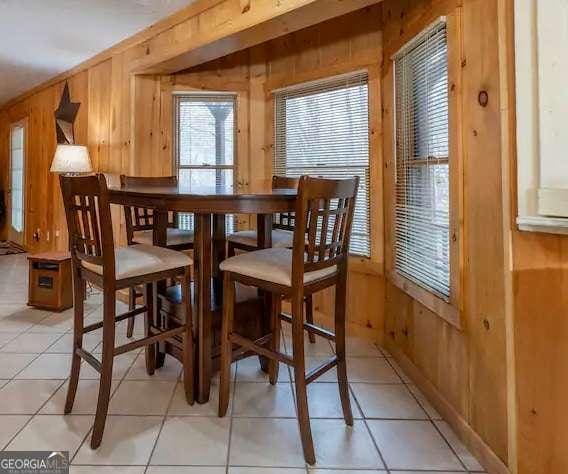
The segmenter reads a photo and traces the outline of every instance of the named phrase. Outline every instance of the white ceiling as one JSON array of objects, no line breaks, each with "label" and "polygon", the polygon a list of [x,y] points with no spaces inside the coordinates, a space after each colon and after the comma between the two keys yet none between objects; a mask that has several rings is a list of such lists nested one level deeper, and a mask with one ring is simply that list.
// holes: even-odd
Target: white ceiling
[{"label": "white ceiling", "polygon": [[0,105],[39,84],[63,72],[187,5],[196,0],[0,0]]}]

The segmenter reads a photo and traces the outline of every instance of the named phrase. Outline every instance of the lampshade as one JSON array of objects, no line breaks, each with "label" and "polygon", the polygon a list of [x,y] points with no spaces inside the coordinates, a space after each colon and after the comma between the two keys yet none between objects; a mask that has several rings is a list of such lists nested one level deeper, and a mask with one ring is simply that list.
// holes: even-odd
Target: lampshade
[{"label": "lampshade", "polygon": [[92,166],[87,147],[79,145],[70,145],[58,144],[52,163],[50,171],[57,173],[89,173],[93,171]]}]

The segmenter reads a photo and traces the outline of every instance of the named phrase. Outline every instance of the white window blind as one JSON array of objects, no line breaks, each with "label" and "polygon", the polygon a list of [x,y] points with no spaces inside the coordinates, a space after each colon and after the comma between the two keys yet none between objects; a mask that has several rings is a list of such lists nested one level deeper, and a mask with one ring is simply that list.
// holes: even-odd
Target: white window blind
[{"label": "white window blind", "polygon": [[449,209],[448,85],[448,72],[446,24],[442,20],[410,43],[395,56],[396,122],[396,230],[395,267],[400,274],[448,301],[450,293]]},{"label": "white window blind", "polygon": [[24,223],[24,126],[15,126],[11,129],[10,148],[10,162],[11,172],[10,182],[11,200],[10,204],[11,226],[16,232],[22,232]]},{"label": "white window blind", "polygon": [[366,256],[370,256],[369,162],[369,123],[368,100],[368,77],[366,71],[353,74],[345,75],[279,90],[274,92],[275,104],[275,139],[274,174],[293,177],[309,175],[331,178],[345,178],[357,175],[360,179],[353,224],[350,249],[351,253]]},{"label": "white window blind", "polygon": [[[236,126],[236,94],[211,94],[198,93],[194,94],[174,94],[175,118],[175,154],[177,172],[180,185],[186,189],[206,188],[218,191],[233,187],[235,164]],[[180,213],[178,219],[178,226],[183,229],[193,229],[193,214],[186,214]],[[233,219],[227,218],[228,232],[233,231]]]}]

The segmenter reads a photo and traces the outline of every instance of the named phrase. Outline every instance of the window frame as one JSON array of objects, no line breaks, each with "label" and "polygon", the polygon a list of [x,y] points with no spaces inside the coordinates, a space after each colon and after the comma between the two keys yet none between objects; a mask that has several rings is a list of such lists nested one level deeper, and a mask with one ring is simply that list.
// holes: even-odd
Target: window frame
[{"label": "window frame", "polygon": [[[386,224],[385,228],[386,274],[389,282],[419,302],[432,312],[459,329],[463,329],[463,300],[462,296],[463,278],[463,177],[463,163],[462,138],[459,126],[461,122],[462,60],[462,47],[460,39],[461,15],[459,9],[454,12],[419,27],[409,35],[405,35],[391,50],[388,60],[384,78],[384,103],[388,105],[391,117],[385,116],[383,142],[385,153],[385,168],[390,171],[385,174]],[[441,22],[445,22],[447,31],[448,67],[448,80],[449,202],[450,295],[447,299],[407,278],[396,270],[396,118],[395,59],[399,51],[403,50],[418,37],[434,27]]]},{"label": "window frame", "polygon": [[382,180],[377,175],[374,164],[376,155],[373,131],[376,127],[377,117],[371,116],[378,108],[376,102],[380,95],[380,90],[374,91],[373,88],[378,86],[380,73],[372,67],[368,67],[350,68],[344,70],[338,69],[330,71],[323,70],[307,77],[298,78],[294,81],[286,81],[269,84],[267,90],[267,94],[269,98],[269,106],[272,113],[271,128],[270,132],[272,142],[271,167],[273,174],[277,149],[276,138],[277,134],[276,123],[277,116],[276,111],[277,100],[276,95],[280,91],[299,89],[309,86],[313,83],[338,81],[345,77],[361,75],[366,75],[367,95],[368,130],[368,158],[367,173],[368,177],[367,198],[369,237],[369,255],[349,254],[350,261],[356,265],[359,270],[366,271],[372,274],[384,274],[376,263],[382,262],[382,254],[378,251],[375,243],[376,237],[381,234],[377,231],[376,220],[382,221],[382,214],[373,217],[378,205],[373,199],[373,194],[379,194],[375,188],[375,180]]},{"label": "window frame", "polygon": [[[205,92],[199,91],[174,91],[172,94],[173,130],[173,171],[179,180],[179,171],[182,169],[223,170],[227,169],[233,171],[233,187],[236,187],[237,175],[238,149],[238,94],[235,92],[219,92],[209,91]],[[179,102],[182,97],[203,98],[212,100],[221,97],[228,97],[232,98],[233,104],[233,161],[232,165],[181,165],[179,157]]]},{"label": "window frame", "polygon": [[[8,165],[7,182],[9,193],[5,203],[8,210],[6,221],[8,232],[8,239],[12,240],[21,245],[26,245],[26,232],[28,200],[27,185],[28,144],[28,129],[29,121],[27,116],[22,119],[11,123],[9,128],[8,147]],[[13,186],[12,179],[12,155],[13,149],[12,140],[13,130],[20,127],[23,131],[23,140],[22,147],[23,155],[22,178],[22,207],[21,211],[22,217],[22,227],[21,231],[15,230],[12,224],[13,215],[12,200],[12,190]],[[22,237],[20,241],[14,237]]]},{"label": "window frame", "polygon": [[[172,144],[172,173],[179,179],[179,173],[181,169],[208,170],[232,170],[233,183],[232,185],[233,189],[237,189],[240,185],[238,160],[239,158],[239,116],[238,111],[241,98],[239,92],[235,91],[218,91],[184,90],[173,90],[171,93]],[[180,98],[187,97],[206,98],[212,100],[227,97],[231,98],[233,102],[233,161],[232,165],[181,165],[179,157],[179,104]],[[226,215],[226,227],[230,233],[239,226],[238,215]],[[178,221],[175,225],[179,225],[179,214],[192,214],[190,213],[178,213]]]}]

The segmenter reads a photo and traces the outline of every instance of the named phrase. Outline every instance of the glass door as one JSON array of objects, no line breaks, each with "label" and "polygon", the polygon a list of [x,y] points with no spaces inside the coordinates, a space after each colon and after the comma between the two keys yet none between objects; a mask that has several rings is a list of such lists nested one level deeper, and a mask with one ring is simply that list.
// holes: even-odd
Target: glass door
[{"label": "glass door", "polygon": [[25,200],[24,191],[25,169],[26,129],[26,123],[23,121],[12,125],[10,139],[10,183],[8,191],[9,195],[8,204],[8,215],[10,224],[9,233],[9,240],[19,245],[24,246],[24,231],[25,211],[24,206]]}]

